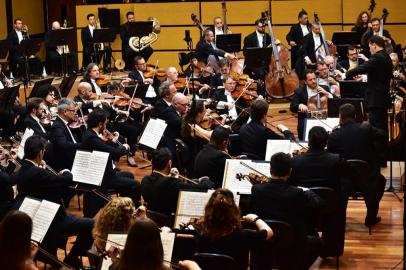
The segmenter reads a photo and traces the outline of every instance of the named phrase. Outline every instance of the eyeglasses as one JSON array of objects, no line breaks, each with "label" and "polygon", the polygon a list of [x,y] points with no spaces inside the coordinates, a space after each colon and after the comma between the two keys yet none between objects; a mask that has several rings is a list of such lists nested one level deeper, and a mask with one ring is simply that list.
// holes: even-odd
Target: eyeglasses
[{"label": "eyeglasses", "polygon": [[74,109],[67,109],[64,111],[75,112],[77,111]]},{"label": "eyeglasses", "polygon": [[138,66],[142,66],[146,65],[146,63],[137,63]]}]

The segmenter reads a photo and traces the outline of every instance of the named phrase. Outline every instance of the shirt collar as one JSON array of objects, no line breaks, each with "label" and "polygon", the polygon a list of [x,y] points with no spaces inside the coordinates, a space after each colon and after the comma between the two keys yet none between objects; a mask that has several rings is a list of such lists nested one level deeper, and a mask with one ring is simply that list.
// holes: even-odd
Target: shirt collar
[{"label": "shirt collar", "polygon": [[257,35],[263,37],[264,35],[264,34],[259,32],[256,30]]},{"label": "shirt collar", "polygon": [[39,164],[38,164],[33,161],[29,159],[24,159],[27,161],[33,164],[34,166],[39,167]]}]

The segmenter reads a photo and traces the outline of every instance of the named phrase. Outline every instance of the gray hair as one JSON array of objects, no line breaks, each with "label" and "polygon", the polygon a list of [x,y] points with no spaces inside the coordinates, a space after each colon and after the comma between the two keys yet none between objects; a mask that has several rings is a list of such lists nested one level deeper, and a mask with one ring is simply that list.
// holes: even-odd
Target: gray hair
[{"label": "gray hair", "polygon": [[58,113],[60,113],[67,109],[72,105],[76,105],[76,104],[73,100],[66,98],[62,98],[59,102],[57,109],[58,109]]},{"label": "gray hair", "polygon": [[392,60],[399,60],[398,54],[394,52],[393,53],[389,53],[391,54],[389,55]]},{"label": "gray hair", "polygon": [[166,97],[166,96],[170,95],[170,86],[174,83],[169,81],[165,81],[163,82],[162,83],[159,88],[159,94],[161,98]]}]

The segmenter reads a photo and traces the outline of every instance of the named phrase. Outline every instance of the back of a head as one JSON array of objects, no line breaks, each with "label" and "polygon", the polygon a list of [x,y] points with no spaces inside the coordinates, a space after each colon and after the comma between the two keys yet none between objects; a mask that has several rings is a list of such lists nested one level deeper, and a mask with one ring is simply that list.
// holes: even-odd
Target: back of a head
[{"label": "back of a head", "polygon": [[122,253],[118,267],[115,269],[122,270],[127,270],[131,269],[138,270],[163,270],[163,249],[160,235],[160,231],[157,225],[151,220],[146,218],[144,219],[137,219],[131,227],[128,234],[124,250]]},{"label": "back of a head", "polygon": [[289,176],[291,169],[291,159],[289,155],[285,153],[281,152],[277,152],[279,153],[276,153],[271,157],[270,166],[271,173],[273,177],[282,177]]},{"label": "back of a head", "polygon": [[217,189],[212,195],[209,200],[205,207],[205,212],[203,226],[203,234],[207,236],[210,240],[214,241],[218,240],[222,237],[228,235],[236,229],[240,228],[240,212],[238,207],[235,203],[233,194],[230,190],[226,189]]},{"label": "back of a head", "polygon": [[30,217],[26,214],[19,211],[15,210],[8,213],[4,218],[0,226],[0,264],[2,269],[22,269],[23,264],[30,257],[31,247],[31,242],[32,222]]},{"label": "back of a head", "polygon": [[268,104],[265,100],[259,99],[257,99],[252,102],[250,107],[251,113],[251,119],[257,121],[261,120],[267,113],[268,111]]},{"label": "back of a head", "polygon": [[383,38],[377,35],[375,35],[371,37],[368,42],[370,43],[368,44],[374,44],[381,48],[384,48],[385,46],[385,42]]},{"label": "back of a head", "polygon": [[152,161],[152,169],[155,170],[163,170],[166,166],[169,161],[172,160],[172,155],[169,149],[165,147],[161,147],[163,148],[158,148],[154,153]]},{"label": "back of a head", "polygon": [[97,110],[93,110],[88,116],[87,123],[88,128],[93,128],[97,127],[100,123],[104,123],[107,119],[107,115],[105,111],[102,109],[95,109]]},{"label": "back of a head", "polygon": [[24,147],[24,158],[29,159],[35,159],[40,151],[45,149],[46,144],[46,140],[40,136],[38,135],[33,135],[26,140]]},{"label": "back of a head", "polygon": [[54,92],[54,93],[57,92],[57,89],[53,86],[50,84],[47,84],[40,86],[37,91],[35,95],[35,97],[37,97],[45,99],[49,93]]},{"label": "back of a head", "polygon": [[328,138],[328,134],[326,130],[322,127],[318,126],[314,126],[316,127],[311,128],[309,132],[309,139],[308,144],[310,149],[314,150],[318,150],[320,151],[324,149],[326,147]]},{"label": "back of a head", "polygon": [[220,144],[226,140],[228,140],[230,134],[230,130],[221,126],[217,126],[213,131],[211,137],[210,136],[210,141],[215,144]]},{"label": "back of a head", "polygon": [[346,104],[341,105],[339,109],[339,114],[341,119],[345,121],[347,120],[351,120],[355,119],[356,114],[355,110],[355,106],[349,103],[344,103]]}]

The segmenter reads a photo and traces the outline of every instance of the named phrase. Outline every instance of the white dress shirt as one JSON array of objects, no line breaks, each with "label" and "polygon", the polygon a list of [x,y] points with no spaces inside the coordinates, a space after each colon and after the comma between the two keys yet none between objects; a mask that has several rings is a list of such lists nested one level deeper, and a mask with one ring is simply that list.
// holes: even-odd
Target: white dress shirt
[{"label": "white dress shirt", "polygon": [[307,25],[300,24],[300,25],[302,32],[303,36],[307,35],[309,32],[309,28],[308,30]]},{"label": "white dress shirt", "polygon": [[99,87],[94,79],[91,79],[91,82],[94,87],[95,87],[95,91],[97,95],[101,95],[102,93],[102,91],[100,87]]},{"label": "white dress shirt", "polygon": [[34,116],[31,115],[31,116],[38,124],[43,132],[46,133],[46,132],[40,121],[40,119],[38,117]]},{"label": "white dress shirt", "polygon": [[264,34],[260,33],[257,31],[256,31],[259,47],[259,48],[263,48],[263,46]]},{"label": "white dress shirt", "polygon": [[20,44],[23,40],[23,35],[21,31],[17,30],[16,31],[19,43]]},{"label": "white dress shirt", "polygon": [[94,26],[88,25],[90,32],[92,38],[93,36],[93,30],[96,28]]},{"label": "white dress shirt", "polygon": [[[152,98],[156,97],[156,94],[154,89],[152,85],[150,84],[149,84],[145,97],[148,98]],[[144,84],[145,81],[145,78],[142,71],[138,70],[137,70],[142,78]]]},{"label": "white dress shirt", "polygon": [[230,109],[228,111],[229,116],[233,117],[232,118],[232,119],[236,119],[238,115],[236,110],[235,103],[235,102],[230,92],[226,90],[225,89],[224,93],[227,99],[227,102],[221,101],[218,102],[216,108],[219,109],[225,109],[227,105],[231,103],[235,105]]},{"label": "white dress shirt", "polygon": [[73,142],[73,143],[77,143],[68,125],[68,122],[64,120],[64,119],[59,116],[58,116],[62,121],[65,125],[70,135]]}]

